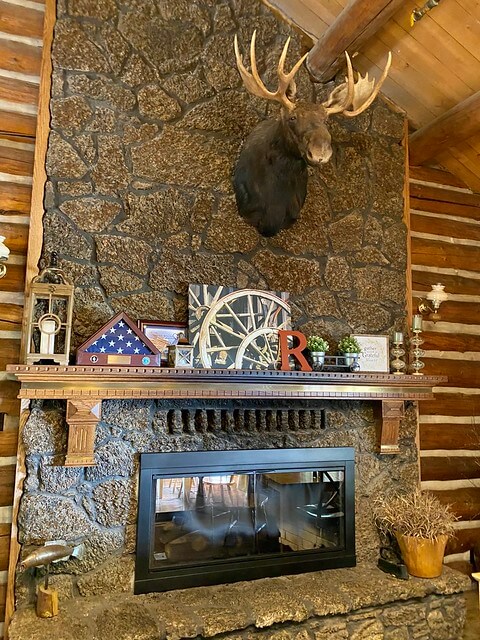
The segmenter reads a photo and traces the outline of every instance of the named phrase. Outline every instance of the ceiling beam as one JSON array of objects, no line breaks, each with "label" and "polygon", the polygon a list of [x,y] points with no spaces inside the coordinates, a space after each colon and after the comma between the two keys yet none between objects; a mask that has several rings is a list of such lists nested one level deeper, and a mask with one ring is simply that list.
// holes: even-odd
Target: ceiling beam
[{"label": "ceiling beam", "polygon": [[409,136],[409,143],[410,163],[414,165],[420,165],[442,153],[466,139],[474,135],[480,131],[480,91],[474,94],[445,113]]},{"label": "ceiling beam", "polygon": [[404,0],[351,0],[332,24],[320,37],[307,58],[307,68],[317,82],[329,82],[343,66],[345,62],[344,52],[348,51],[351,56],[357,52],[365,42],[373,36],[404,4]]}]

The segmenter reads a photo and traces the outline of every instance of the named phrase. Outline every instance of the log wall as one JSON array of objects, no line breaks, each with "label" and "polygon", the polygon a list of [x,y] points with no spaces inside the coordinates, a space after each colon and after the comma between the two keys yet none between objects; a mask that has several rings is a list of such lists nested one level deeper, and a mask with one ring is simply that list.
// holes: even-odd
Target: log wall
[{"label": "log wall", "polygon": [[2,632],[5,609],[5,602],[17,445],[17,433],[20,405],[17,399],[18,385],[6,376],[5,365],[19,361],[21,326],[24,298],[26,259],[29,228],[33,165],[43,39],[44,11],[44,1],[0,0],[0,235],[4,236],[11,253],[7,263],[7,274],[0,282],[0,636]]},{"label": "log wall", "polygon": [[436,400],[420,402],[420,434],[422,487],[435,493],[443,503],[451,503],[460,519],[457,523],[457,536],[448,544],[446,562],[459,568],[470,570],[470,550],[475,543],[480,543],[480,231],[480,195],[472,192],[460,181],[448,173],[431,169],[410,167],[410,200],[412,277],[414,302],[436,282],[444,283],[450,298],[440,308],[441,319],[436,323],[428,321],[424,323],[425,373],[448,375],[448,384],[436,389]]}]

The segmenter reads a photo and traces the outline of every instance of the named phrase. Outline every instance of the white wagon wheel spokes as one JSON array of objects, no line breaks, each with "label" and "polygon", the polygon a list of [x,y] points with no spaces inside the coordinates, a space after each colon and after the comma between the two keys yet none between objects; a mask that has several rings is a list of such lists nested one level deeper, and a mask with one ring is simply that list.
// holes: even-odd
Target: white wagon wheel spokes
[{"label": "white wagon wheel spokes", "polygon": [[[204,367],[212,367],[212,356],[224,352],[231,355],[230,369],[235,366],[236,359],[232,355],[246,339],[249,347],[249,357],[254,361],[256,352],[260,368],[266,368],[262,348],[267,348],[265,342],[265,336],[274,329],[287,329],[290,325],[290,308],[288,303],[273,292],[253,290],[238,290],[229,293],[213,302],[200,327],[198,343],[201,362]],[[268,332],[260,332],[256,335],[257,339],[261,338],[264,344],[261,348],[256,342],[247,339],[252,333],[256,333],[260,329],[268,329]],[[255,362],[251,362],[249,368],[255,367]],[[268,355],[269,361],[272,356]]]},{"label": "white wagon wheel spokes", "polygon": [[235,368],[240,369],[275,369],[278,359],[279,352],[278,333],[279,329],[275,327],[262,327],[251,333],[244,339],[238,348],[235,361]]}]

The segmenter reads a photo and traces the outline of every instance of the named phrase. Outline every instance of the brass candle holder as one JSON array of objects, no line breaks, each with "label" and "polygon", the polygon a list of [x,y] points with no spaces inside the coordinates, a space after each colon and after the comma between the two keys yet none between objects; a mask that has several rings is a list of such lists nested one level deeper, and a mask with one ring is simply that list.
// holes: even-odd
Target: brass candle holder
[{"label": "brass candle holder", "polygon": [[425,352],[420,348],[424,341],[420,336],[422,330],[422,317],[419,313],[413,316],[412,329],[414,336],[410,341],[413,348],[412,351],[412,360],[411,367],[413,374],[419,376],[424,375],[421,371],[425,365],[423,361],[420,358],[424,356]]},{"label": "brass candle holder", "polygon": [[394,332],[393,341],[394,346],[391,350],[391,354],[393,357],[391,361],[392,373],[395,375],[403,375],[406,373],[402,370],[406,368],[406,364],[404,359],[405,351],[403,347],[404,336],[402,332]]}]

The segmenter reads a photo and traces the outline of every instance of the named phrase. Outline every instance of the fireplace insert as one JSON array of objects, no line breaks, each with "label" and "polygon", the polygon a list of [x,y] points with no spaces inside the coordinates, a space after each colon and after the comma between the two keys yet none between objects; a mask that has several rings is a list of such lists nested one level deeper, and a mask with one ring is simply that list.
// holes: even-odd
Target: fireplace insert
[{"label": "fireplace insert", "polygon": [[142,454],[140,464],[140,483],[135,581],[135,594],[221,583],[355,565],[354,500],[354,450],[350,448],[306,448],[229,451],[205,451],[182,453]]}]

